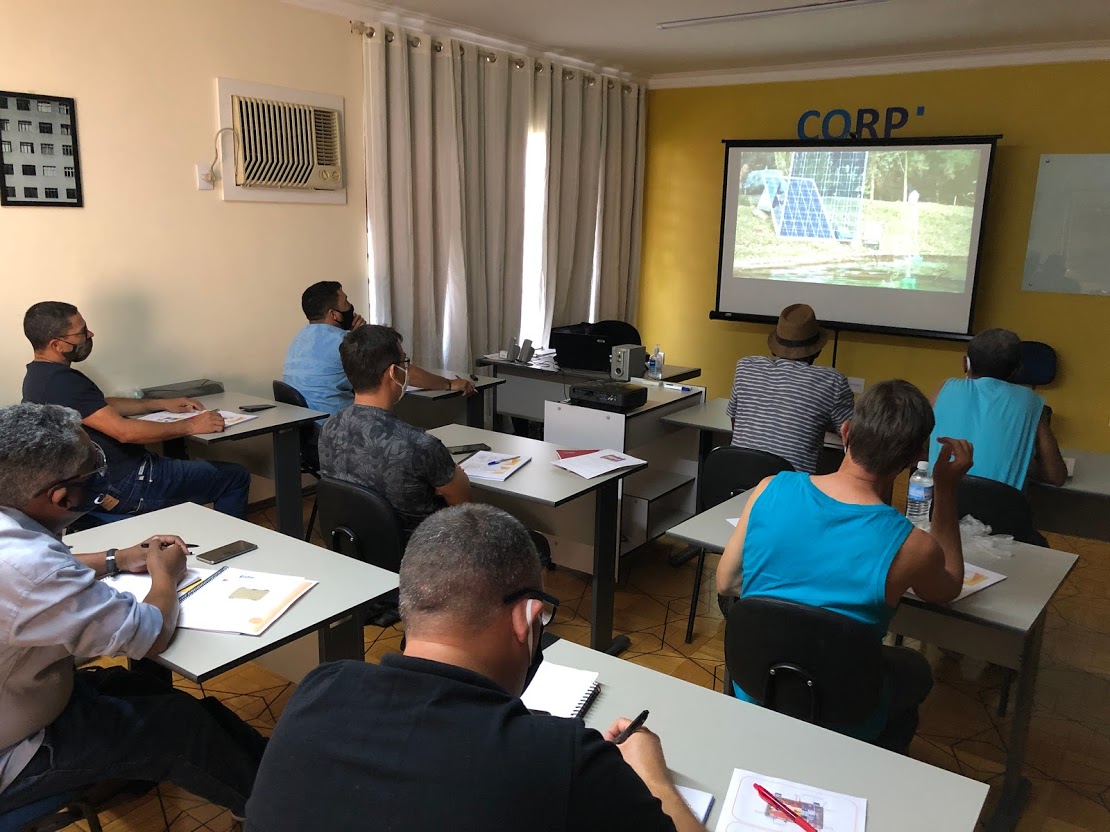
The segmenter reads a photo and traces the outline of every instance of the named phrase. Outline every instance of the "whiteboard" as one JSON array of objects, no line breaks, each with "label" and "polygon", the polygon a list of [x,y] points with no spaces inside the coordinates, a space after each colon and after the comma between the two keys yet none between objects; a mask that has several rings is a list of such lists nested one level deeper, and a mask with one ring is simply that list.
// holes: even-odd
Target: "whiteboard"
[{"label": "whiteboard", "polygon": [[1028,291],[1101,295],[1110,295],[1110,199],[1110,154],[1053,154],[1041,156],[1025,264],[1022,289]]}]

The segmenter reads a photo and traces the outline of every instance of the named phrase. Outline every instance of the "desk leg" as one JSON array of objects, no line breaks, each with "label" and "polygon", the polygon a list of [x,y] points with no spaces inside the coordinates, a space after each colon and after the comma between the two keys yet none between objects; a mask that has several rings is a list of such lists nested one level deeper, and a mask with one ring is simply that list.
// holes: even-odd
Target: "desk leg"
[{"label": "desk leg", "polygon": [[985,825],[985,832],[1011,832],[1016,828],[1030,793],[1030,782],[1022,774],[1031,717],[1043,635],[1045,616],[1044,612],[1028,633],[1023,650],[1012,723],[1008,745],[1006,768],[997,806]]},{"label": "desk leg", "polygon": [[[702,471],[707,457],[714,447],[714,432],[710,430],[698,430],[698,461],[696,487],[696,511],[699,513],[705,510],[702,499]],[[699,548],[691,546],[668,556],[668,562],[673,567],[678,567],[691,560],[694,556],[699,554]]]},{"label": "desk leg", "polygon": [[289,536],[300,539],[304,536],[303,523],[302,494],[300,475],[300,440],[298,426],[274,431],[273,436],[273,454],[276,512],[277,530]]},{"label": "desk leg", "polygon": [[612,480],[599,488],[595,495],[594,548],[594,571],[592,585],[592,609],[591,648],[616,655],[628,648],[630,642],[627,636],[612,638],[616,563],[618,547],[618,480]]},{"label": "desk leg", "polygon": [[356,611],[323,627],[318,631],[320,663],[345,659],[361,660],[365,658],[362,626],[360,624],[361,619]]},{"label": "desk leg", "polygon": [[477,391],[466,400],[466,422],[467,426],[475,428],[484,428],[485,402],[485,390]]}]

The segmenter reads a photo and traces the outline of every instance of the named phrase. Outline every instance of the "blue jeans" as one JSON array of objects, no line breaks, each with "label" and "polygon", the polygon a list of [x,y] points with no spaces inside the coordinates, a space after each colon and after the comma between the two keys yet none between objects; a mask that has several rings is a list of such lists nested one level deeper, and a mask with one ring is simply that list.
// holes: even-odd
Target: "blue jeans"
[{"label": "blue jeans", "polygon": [[120,502],[110,512],[98,511],[97,516],[103,519],[122,519],[128,515],[144,513],[186,502],[202,504],[212,502],[216,511],[240,518],[246,518],[251,474],[242,466],[234,463],[202,460],[184,460],[149,454],[139,468],[109,486],[109,494]]},{"label": "blue jeans", "polygon": [[62,714],[46,728],[44,742],[18,777],[0,795],[0,814],[54,795],[69,793],[108,780],[170,781],[202,799],[230,809],[242,818],[267,740],[214,698],[197,699],[150,674],[113,667],[77,671],[71,698]]}]

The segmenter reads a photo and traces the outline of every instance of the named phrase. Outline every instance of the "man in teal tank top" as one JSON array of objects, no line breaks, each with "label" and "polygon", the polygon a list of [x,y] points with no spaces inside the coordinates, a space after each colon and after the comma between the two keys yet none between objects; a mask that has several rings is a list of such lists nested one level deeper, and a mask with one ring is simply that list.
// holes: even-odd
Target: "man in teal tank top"
[{"label": "man in teal tank top", "polygon": [[[932,436],[957,435],[968,439],[975,446],[975,463],[969,474],[998,481],[1020,489],[1024,488],[1027,477],[1059,486],[1066,481],[1066,466],[1050,426],[1044,399],[1033,390],[1010,382],[1021,366],[1021,341],[1015,333],[1004,329],[990,329],[974,337],[969,344],[965,361],[966,378],[948,380],[937,394],[934,406],[936,423]],[[930,462],[935,460],[940,445],[934,442],[931,447]]]},{"label": "man in teal tank top", "polygon": [[[935,488],[931,532],[920,531],[882,498],[891,491],[895,477],[922,456],[934,422],[928,399],[910,383],[897,380],[876,384],[858,399],[853,417],[841,428],[846,454],[839,471],[822,477],[790,472],[766,479],[753,489],[717,570],[717,588],[721,595],[771,597],[826,609],[872,625],[877,640],[882,639],[901,597],[909,589],[928,602],[942,604],[955,600],[962,588],[964,567],[956,502],[957,483],[972,465],[972,446],[964,440],[943,437],[934,471]],[[931,671],[924,657],[909,648],[883,647],[886,695],[880,709],[862,725],[836,727],[843,733],[904,753],[916,731],[918,707],[932,687]],[[737,697],[754,703],[750,694],[736,686]]]}]

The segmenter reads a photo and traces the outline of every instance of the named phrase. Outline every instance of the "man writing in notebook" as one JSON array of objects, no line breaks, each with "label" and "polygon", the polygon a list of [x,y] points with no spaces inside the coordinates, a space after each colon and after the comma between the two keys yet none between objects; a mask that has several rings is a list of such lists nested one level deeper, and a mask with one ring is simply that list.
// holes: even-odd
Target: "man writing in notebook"
[{"label": "man writing in notebook", "polygon": [[[178,615],[177,585],[185,573],[185,545],[176,536],[155,536],[139,545],[89,554],[72,554],[59,535],[101,495],[107,466],[103,454],[82,429],[78,412],[58,406],[25,404],[0,409],[0,815],[50,796],[69,793],[105,780],[171,781],[194,794],[242,815],[266,741],[215,699],[198,700],[149,674],[116,667],[75,670],[78,657],[123,656],[136,660],[163,652],[172,639]],[[151,587],[142,602],[96,579],[122,571],[150,574]]]},{"label": "man writing in notebook", "polygon": [[[906,381],[883,381],[866,391],[856,404],[854,415],[841,429],[846,455],[839,471],[822,477],[794,471],[765,479],[752,492],[718,566],[717,585],[720,595],[769,597],[826,609],[871,625],[876,641],[881,640],[905,591],[912,589],[923,600],[941,605],[954,600],[962,590],[964,570],[956,496],[959,482],[972,464],[972,446],[965,441],[942,436],[933,475],[935,487],[930,533],[914,528],[907,518],[883,501],[897,476],[921,456],[933,425],[933,412],[925,395]],[[931,670],[923,656],[908,648],[883,647],[884,691],[879,709],[863,725],[825,726],[904,754],[916,730],[919,706],[932,686]],[[738,699],[757,703],[756,693],[733,685]]]},{"label": "man writing in notebook", "polygon": [[348,660],[324,665],[307,675],[283,713],[262,763],[247,814],[247,832],[279,832],[321,829],[340,832],[378,827],[416,832],[482,832],[523,829],[551,832],[702,830],[673,785],[657,736],[642,728],[618,746],[611,742],[629,723],[619,719],[603,736],[576,720],[529,713],[519,698],[542,659],[541,637],[559,602],[544,592],[540,560],[524,526],[503,511],[474,503],[442,510],[425,521],[412,536],[400,572],[400,602],[407,638],[404,655],[386,655],[378,665]]}]

